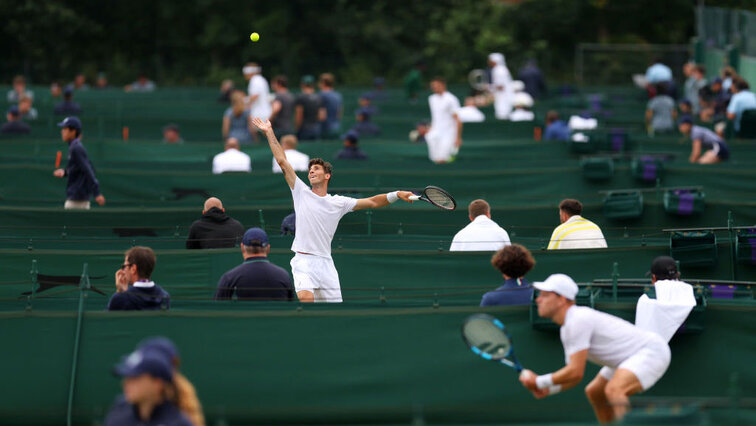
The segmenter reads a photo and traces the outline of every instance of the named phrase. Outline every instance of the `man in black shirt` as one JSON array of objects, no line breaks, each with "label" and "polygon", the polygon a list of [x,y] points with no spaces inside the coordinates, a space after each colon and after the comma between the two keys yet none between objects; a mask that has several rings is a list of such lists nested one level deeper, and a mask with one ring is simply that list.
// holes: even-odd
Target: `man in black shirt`
[{"label": "man in black shirt", "polygon": [[226,214],[221,201],[218,198],[212,197],[206,200],[202,214],[202,218],[196,221],[191,225],[186,243],[186,249],[201,249],[230,248],[234,247],[239,243],[244,232],[244,227],[240,222],[232,218]]},{"label": "man in black shirt", "polygon": [[321,123],[326,117],[326,111],[320,95],[315,92],[314,83],[315,81],[313,76],[307,75],[302,78],[301,85],[301,93],[295,98],[295,127],[297,131],[297,136],[300,141],[320,139]]},{"label": "man in black shirt", "polygon": [[267,256],[270,251],[268,236],[262,228],[250,228],[245,232],[241,246],[241,250],[244,258],[244,263],[225,273],[221,278],[218,284],[215,296],[215,300],[230,300],[235,292],[238,300],[273,301],[292,301],[294,293],[288,272],[282,268],[269,262]]},{"label": "man in black shirt", "polygon": [[153,281],[150,278],[155,266],[156,258],[152,248],[137,246],[128,250],[125,254],[124,263],[116,273],[115,278],[116,292],[111,298],[108,304],[108,310],[156,310],[170,308],[170,295]]},{"label": "man in black shirt", "polygon": [[21,115],[18,106],[14,105],[8,109],[7,114],[6,113],[7,122],[3,124],[0,128],[0,133],[5,134],[29,134],[31,129],[29,125],[21,120]]}]

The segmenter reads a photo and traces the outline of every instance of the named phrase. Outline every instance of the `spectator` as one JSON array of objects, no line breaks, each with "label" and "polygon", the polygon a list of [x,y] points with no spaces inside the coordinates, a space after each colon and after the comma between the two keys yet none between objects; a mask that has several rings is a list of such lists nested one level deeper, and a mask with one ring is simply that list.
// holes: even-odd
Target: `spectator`
[{"label": "spectator", "polygon": [[29,121],[37,120],[38,116],[38,112],[32,105],[32,99],[28,97],[22,97],[19,101],[18,106],[21,119]]},{"label": "spectator", "polygon": [[356,122],[351,130],[362,136],[375,136],[380,135],[381,131],[377,125],[371,121],[371,117],[377,113],[377,108],[372,105],[372,99],[371,95],[366,93],[361,96],[358,101],[360,106],[356,112]]},{"label": "spectator", "polygon": [[669,83],[673,80],[673,76],[671,70],[667,65],[663,64],[661,58],[655,58],[652,64],[647,69],[645,74],[645,78],[646,82],[649,86],[653,86],[659,83],[665,82]]},{"label": "spectator", "polygon": [[738,77],[738,75],[734,68],[730,66],[723,67],[721,72],[722,84],[723,89],[729,93],[732,82],[735,77]]},{"label": "spectator", "polygon": [[270,246],[267,234],[260,228],[250,228],[245,233],[240,247],[245,262],[225,273],[218,282],[215,300],[231,300],[235,294],[239,300],[258,301],[292,301],[294,297],[294,291],[288,272],[282,268],[271,263],[267,257],[270,251]]},{"label": "spectator", "polygon": [[678,105],[679,114],[680,116],[687,115],[691,115],[692,113],[692,102],[686,99],[681,101],[680,101]]},{"label": "spectator", "polygon": [[230,102],[232,93],[235,92],[234,82],[230,79],[224,79],[221,83],[220,90],[220,94],[218,98],[218,102],[225,104]]},{"label": "spectator", "polygon": [[418,61],[410,72],[404,77],[404,86],[407,99],[412,103],[416,103],[419,93],[423,86],[422,79],[422,74],[425,69],[425,65],[422,61]]},{"label": "spectator", "polygon": [[546,86],[544,77],[542,72],[538,67],[535,60],[530,59],[523,68],[520,69],[518,73],[518,79],[524,83],[524,91],[531,95],[533,98],[537,99],[541,97],[541,95],[546,93]]},{"label": "spectator", "polygon": [[468,209],[470,223],[454,235],[449,251],[496,251],[507,245],[511,244],[508,233],[495,222],[491,219],[490,206],[484,199],[476,199],[469,204]]},{"label": "spectator", "polygon": [[82,112],[82,110],[78,103],[73,100],[73,90],[70,88],[66,88],[63,92],[63,100],[57,104],[55,106],[53,111],[55,115],[64,115],[68,116],[75,115],[80,115]]},{"label": "spectator", "polygon": [[426,143],[425,137],[428,132],[429,128],[429,122],[425,120],[420,120],[422,121],[417,122],[414,130],[410,131],[409,136],[410,141],[414,143]]},{"label": "spectator", "polygon": [[101,206],[106,203],[105,197],[100,193],[98,180],[95,175],[94,169],[88,157],[87,152],[81,141],[82,127],[81,122],[77,117],[71,116],[66,118],[57,125],[61,128],[61,139],[68,144],[68,161],[66,169],[57,168],[52,175],[59,178],[68,177],[66,191],[65,209],[75,209],[90,210],[90,199],[94,196],[97,203]]},{"label": "spectator", "polygon": [[224,145],[225,151],[214,156],[212,170],[213,174],[219,174],[227,172],[251,172],[251,158],[245,153],[241,152],[239,142],[234,138],[232,137],[227,139]]},{"label": "spectator", "polygon": [[97,76],[95,84],[95,88],[99,90],[109,89],[111,87],[108,82],[106,74],[102,72],[101,72],[97,74]]},{"label": "spectator", "polygon": [[691,103],[694,114],[698,114],[701,109],[701,100],[700,96],[701,90],[707,86],[707,81],[705,77],[706,71],[704,65],[693,65],[691,71],[690,84],[686,79],[686,97]]},{"label": "spectator", "polygon": [[293,212],[288,215],[282,220],[281,229],[280,228],[281,235],[295,235],[296,231],[296,214],[297,213]]},{"label": "spectator", "polygon": [[750,87],[747,81],[740,77],[735,77],[733,81],[731,88],[733,94],[727,107],[726,112],[727,119],[733,121],[733,127],[736,133],[740,131],[740,122],[743,111],[747,110],[756,109],[756,96],[750,89]]},{"label": "spectator", "polygon": [[[693,119],[689,116],[685,116],[680,119],[678,126],[679,130],[683,135],[690,136],[692,143],[692,148],[689,160],[690,163],[708,164],[718,163],[729,158],[729,148],[722,138],[714,132],[706,128],[693,125]],[[701,155],[703,150],[707,151]]]},{"label": "spectator", "polygon": [[661,133],[669,133],[673,131],[676,118],[675,100],[667,94],[667,83],[658,83],[655,88],[657,95],[648,102],[645,114],[645,118],[646,126],[650,134]]},{"label": "spectator", "polygon": [[560,119],[557,111],[552,110],[547,113],[545,123],[544,139],[547,140],[569,141],[570,135],[570,129],[568,125],[565,121]]},{"label": "spectator", "polygon": [[527,305],[531,304],[534,291],[532,285],[523,277],[535,266],[535,261],[528,249],[518,244],[513,244],[502,248],[493,255],[491,262],[495,269],[499,270],[505,280],[503,284],[495,290],[485,293],[481,300],[480,306]]},{"label": "spectator", "polygon": [[105,426],[149,425],[193,426],[188,417],[184,415],[168,396],[174,392],[174,375],[173,370],[169,362],[162,353],[152,348],[138,349],[127,357],[118,365],[114,369],[114,374],[122,378],[123,395],[118,397],[109,411],[105,420]]},{"label": "spectator", "polygon": [[433,94],[429,98],[429,103],[431,114],[431,125],[426,137],[430,160],[438,164],[445,163],[451,161],[458,151],[462,143],[462,122],[458,119],[457,111],[461,108],[458,98],[446,90],[446,81],[440,77],[435,77],[430,83]]},{"label": "spectator", "polygon": [[62,93],[62,89],[59,83],[60,82],[55,81],[51,83],[50,88],[50,92],[51,96],[53,99],[57,99],[61,97]]},{"label": "spectator", "polygon": [[299,140],[314,140],[320,138],[321,125],[320,122],[325,120],[326,114],[322,99],[315,91],[314,86],[314,77],[307,75],[301,79],[301,93],[295,98],[295,127],[297,131],[297,136]]},{"label": "spectator", "polygon": [[163,138],[162,143],[167,144],[183,144],[184,141],[180,134],[180,129],[178,125],[173,123],[170,123],[162,128]]},{"label": "spectator", "polygon": [[375,77],[373,80],[373,88],[370,92],[371,98],[377,102],[381,102],[387,100],[387,95],[385,91],[385,78],[381,77]]},{"label": "spectator", "polygon": [[86,78],[85,74],[81,73],[80,73],[75,76],[74,81],[69,85],[75,90],[89,90],[90,86],[86,83]]},{"label": "spectator", "polygon": [[7,122],[3,124],[0,128],[0,133],[10,135],[15,134],[17,135],[30,133],[31,129],[29,125],[21,120],[19,108],[16,104],[9,107],[6,116]]},{"label": "spectator", "polygon": [[342,95],[334,89],[334,76],[330,73],[325,73],[320,75],[319,82],[320,95],[325,112],[325,118],[322,123],[321,136],[326,139],[333,139],[337,138],[341,128],[341,120],[343,116],[343,104]]},{"label": "spectator", "polygon": [[18,103],[22,97],[34,98],[34,94],[31,90],[27,90],[25,78],[21,74],[14,77],[12,84],[13,84],[12,89],[7,92],[7,101],[10,103]]},{"label": "spectator", "polygon": [[488,55],[488,63],[491,73],[491,83],[489,87],[489,92],[494,96],[494,101],[495,117],[500,120],[507,120],[512,110],[512,103],[514,92],[512,85],[512,79],[511,74],[506,65],[504,55],[500,53],[492,53]]},{"label": "spectator", "polygon": [[351,130],[345,134],[343,138],[344,142],[344,147],[336,154],[335,159],[347,159],[366,160],[368,155],[358,147],[359,135],[356,131]]},{"label": "spectator", "polygon": [[526,92],[519,92],[514,94],[513,100],[513,104],[515,108],[509,116],[509,120],[513,122],[528,121],[532,121],[535,119],[535,115],[530,109],[533,105],[533,98]]},{"label": "spectator", "polygon": [[[297,150],[298,142],[297,137],[293,135],[286,135],[281,138],[280,143],[286,157],[287,161],[291,164],[294,171],[308,171],[310,158],[308,155]],[[275,158],[273,158],[272,165],[272,169],[273,173],[283,173]]]},{"label": "spectator", "polygon": [[224,113],[222,124],[222,135],[224,139],[232,138],[236,139],[239,143],[246,144],[251,144],[253,139],[252,134],[252,128],[250,111],[246,106],[244,93],[239,91],[234,91],[231,96],[231,105]]},{"label": "spectator", "polygon": [[156,90],[156,86],[154,82],[148,79],[148,78],[144,73],[140,73],[138,80],[124,87],[124,92],[151,92]]},{"label": "spectator", "polygon": [[582,205],[578,200],[570,199],[564,199],[559,206],[559,214],[561,224],[553,231],[547,250],[568,249],[606,248],[607,245],[602,232],[597,225],[581,216],[582,210]]},{"label": "spectator", "polygon": [[[256,117],[265,120],[269,119],[271,112],[270,90],[268,82],[261,74],[262,69],[257,63],[251,62],[243,66],[243,72],[245,79],[249,81],[248,86],[248,94],[247,101],[249,105],[250,114],[252,118]],[[256,139],[256,131],[254,134]]]},{"label": "spectator", "polygon": [[229,248],[235,247],[241,240],[244,233],[244,227],[240,222],[227,215],[221,201],[215,197],[211,197],[205,201],[202,213],[202,218],[192,223],[187,237],[186,246],[187,249],[206,249]]},{"label": "spectator", "polygon": [[275,95],[272,106],[272,111],[270,120],[277,137],[280,138],[285,135],[294,134],[293,120],[295,99],[288,89],[288,81],[286,77],[282,75],[277,75],[272,81],[272,85]]},{"label": "spectator", "polygon": [[148,247],[136,246],[126,251],[123,265],[116,271],[115,278],[116,291],[111,298],[107,306],[108,311],[123,310],[157,310],[170,308],[170,294],[150,279],[156,264],[156,258],[152,249]]},{"label": "spectator", "polygon": [[723,83],[721,78],[717,77],[711,83],[706,91],[706,103],[702,104],[702,108],[700,112],[700,121],[707,122],[723,120],[725,118],[726,110],[730,100],[730,93],[723,88]]}]

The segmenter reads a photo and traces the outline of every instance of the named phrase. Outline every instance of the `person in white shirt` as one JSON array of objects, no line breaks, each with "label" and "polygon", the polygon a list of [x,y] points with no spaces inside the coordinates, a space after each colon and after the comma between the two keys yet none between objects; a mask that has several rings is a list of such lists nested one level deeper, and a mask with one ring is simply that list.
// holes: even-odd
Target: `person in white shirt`
[{"label": "person in white shirt", "polygon": [[509,118],[512,108],[512,99],[514,92],[512,87],[512,79],[511,74],[506,66],[504,54],[499,53],[491,53],[488,57],[488,64],[491,68],[491,83],[489,87],[489,92],[494,96],[494,101],[495,117],[501,120],[505,120]]},{"label": "person in white shirt", "polygon": [[609,381],[599,373],[586,388],[586,394],[600,423],[620,421],[629,409],[629,396],[649,389],[661,378],[668,368],[671,358],[669,346],[658,334],[644,330],[620,318],[586,307],[574,305],[578,287],[569,276],[562,274],[550,275],[544,282],[538,282],[533,285],[540,292],[536,299],[539,316],[551,320],[560,326],[560,336],[564,349],[566,366],[554,372],[538,376],[531,370],[523,370],[519,381],[538,399],[577,386],[583,378],[587,361],[617,369]]},{"label": "person in white shirt", "polygon": [[547,250],[566,249],[606,248],[607,244],[600,228],[594,223],[582,217],[582,205],[578,200],[570,199],[564,199],[559,206],[559,212],[561,224],[552,233]]},{"label": "person in white shirt", "polygon": [[453,239],[449,251],[496,251],[507,245],[511,244],[508,233],[491,219],[490,206],[484,199],[476,199],[469,204],[468,208],[470,223],[456,234]]},{"label": "person in white shirt", "polygon": [[224,145],[225,151],[214,156],[212,170],[213,174],[220,174],[226,172],[251,172],[251,160],[249,155],[240,151],[240,146],[238,140],[235,138],[228,138]]},{"label": "person in white shirt", "polygon": [[250,113],[251,118],[257,117],[265,120],[270,117],[272,110],[272,103],[270,97],[270,90],[268,82],[261,74],[261,67],[254,63],[249,63],[243,67],[244,78],[249,81],[248,88],[248,96],[247,101],[249,105]]},{"label": "person in white shirt", "polygon": [[430,128],[425,137],[428,146],[429,158],[434,162],[438,164],[449,162],[458,151],[462,143],[462,123],[458,116],[460,105],[459,98],[446,91],[446,81],[440,77],[434,77],[430,84],[433,93],[429,98],[429,103],[431,114],[431,123]]},{"label": "person in white shirt", "polygon": [[[308,155],[297,150],[298,140],[296,136],[290,134],[282,137],[280,143],[284,151],[285,157],[295,171],[308,171],[310,158]],[[282,170],[274,156],[272,163],[272,169],[273,173],[282,173]]]},{"label": "person in white shirt", "polygon": [[527,92],[519,92],[514,95],[513,102],[515,109],[510,113],[509,120],[513,122],[526,121],[533,121],[535,117],[534,113],[528,108],[532,108],[534,102],[532,97]]},{"label": "person in white shirt", "polygon": [[331,256],[331,243],[340,219],[347,213],[358,210],[384,207],[400,199],[411,203],[410,197],[414,193],[407,191],[396,191],[367,198],[360,199],[328,194],[327,190],[332,174],[332,165],[317,157],[309,161],[308,176],[311,188],[298,178],[283,149],[277,140],[269,120],[254,118],[253,122],[267,137],[271,151],[282,170],[287,184],[291,190],[294,205],[296,234],[291,249],[296,254],[291,262],[295,289],[300,302],[342,302],[342,298],[339,278]]}]

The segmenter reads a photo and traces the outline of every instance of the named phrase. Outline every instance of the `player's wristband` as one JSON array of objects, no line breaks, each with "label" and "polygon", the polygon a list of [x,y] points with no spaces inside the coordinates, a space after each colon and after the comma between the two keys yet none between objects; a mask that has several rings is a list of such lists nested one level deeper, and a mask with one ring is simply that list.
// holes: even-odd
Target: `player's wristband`
[{"label": "player's wristband", "polygon": [[562,385],[554,385],[549,387],[549,395],[553,395],[558,393],[561,392],[562,388]]},{"label": "player's wristband", "polygon": [[386,194],[388,202],[390,203],[394,203],[395,202],[399,199],[398,195],[398,191],[394,191]]},{"label": "player's wristband", "polygon": [[541,375],[536,378],[536,385],[539,389],[543,389],[548,388],[552,386],[554,386],[552,375],[551,373],[545,375]]}]

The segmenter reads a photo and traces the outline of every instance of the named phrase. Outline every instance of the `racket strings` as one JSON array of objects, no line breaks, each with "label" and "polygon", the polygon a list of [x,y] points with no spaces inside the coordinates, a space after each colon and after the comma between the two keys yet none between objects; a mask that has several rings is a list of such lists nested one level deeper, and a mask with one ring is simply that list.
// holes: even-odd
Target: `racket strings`
[{"label": "racket strings", "polygon": [[455,209],[456,205],[455,201],[447,194],[441,191],[434,189],[430,188],[425,191],[425,196],[435,204],[441,207],[448,209]]}]

